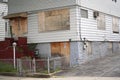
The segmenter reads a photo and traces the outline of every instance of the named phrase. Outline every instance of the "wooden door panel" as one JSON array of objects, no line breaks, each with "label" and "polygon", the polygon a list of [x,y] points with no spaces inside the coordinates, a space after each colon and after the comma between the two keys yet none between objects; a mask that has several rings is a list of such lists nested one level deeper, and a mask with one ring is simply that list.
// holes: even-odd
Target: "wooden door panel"
[{"label": "wooden door panel", "polygon": [[68,42],[54,42],[56,43],[51,43],[51,53],[52,57],[66,57],[64,59],[64,63],[68,66],[70,62],[70,43]]}]

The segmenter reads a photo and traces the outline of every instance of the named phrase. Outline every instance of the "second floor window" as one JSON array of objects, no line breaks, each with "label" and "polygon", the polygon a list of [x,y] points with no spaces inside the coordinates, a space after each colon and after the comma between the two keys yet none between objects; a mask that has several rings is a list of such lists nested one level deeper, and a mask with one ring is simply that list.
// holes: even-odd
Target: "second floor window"
[{"label": "second floor window", "polygon": [[81,11],[81,17],[84,18],[88,18],[88,10],[83,9],[79,10]]},{"label": "second floor window", "polygon": [[57,10],[43,11],[38,13],[39,19],[39,31],[42,32],[52,31],[61,30],[69,30],[70,28],[70,15],[69,11],[70,13],[69,9],[61,9]]},{"label": "second floor window", "polygon": [[105,30],[105,14],[99,12],[99,15],[97,17],[97,26],[99,30]]},{"label": "second floor window", "polygon": [[119,18],[115,17],[112,18],[112,23],[113,33],[119,33]]}]

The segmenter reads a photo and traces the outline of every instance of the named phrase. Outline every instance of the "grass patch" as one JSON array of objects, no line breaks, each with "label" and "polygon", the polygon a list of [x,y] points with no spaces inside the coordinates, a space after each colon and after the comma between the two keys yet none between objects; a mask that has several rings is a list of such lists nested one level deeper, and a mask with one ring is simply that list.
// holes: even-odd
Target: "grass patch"
[{"label": "grass patch", "polygon": [[1,62],[0,63],[0,72],[17,72],[16,68],[15,70],[13,66],[13,65]]}]

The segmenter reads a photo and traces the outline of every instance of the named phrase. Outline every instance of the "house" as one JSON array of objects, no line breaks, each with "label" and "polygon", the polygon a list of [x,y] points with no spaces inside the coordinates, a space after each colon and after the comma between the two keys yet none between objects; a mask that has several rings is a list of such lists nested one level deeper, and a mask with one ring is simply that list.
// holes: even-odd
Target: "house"
[{"label": "house", "polygon": [[103,57],[107,55],[114,54],[120,51],[120,42],[119,44],[120,39],[120,12],[119,10],[120,6],[120,1],[118,0],[9,0],[8,4],[9,8],[8,15],[3,18],[8,19],[9,19],[12,29],[13,37],[17,39],[19,37],[27,37],[28,42],[29,46],[31,44],[36,44],[36,54],[40,56],[41,57],[56,57],[63,56],[67,57],[67,62],[72,66],[73,66],[84,63],[88,61]]},{"label": "house", "polygon": [[8,7],[6,3],[3,2],[5,1],[0,0],[0,41],[3,41],[5,37],[5,32],[7,29],[7,22],[4,18],[3,20],[3,16],[7,15],[8,9]]}]

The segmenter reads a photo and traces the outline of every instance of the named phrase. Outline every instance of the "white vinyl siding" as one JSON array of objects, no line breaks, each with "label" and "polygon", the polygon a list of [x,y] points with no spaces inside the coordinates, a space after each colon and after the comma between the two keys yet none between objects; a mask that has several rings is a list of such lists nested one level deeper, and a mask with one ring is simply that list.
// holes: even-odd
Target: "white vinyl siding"
[{"label": "white vinyl siding", "polygon": [[[104,14],[106,15],[105,18],[105,26],[106,26],[105,30],[100,30],[96,27],[98,27],[97,24],[98,26],[97,22],[98,21],[94,19],[93,14],[94,10],[88,9],[86,7],[86,10],[88,10],[88,17],[90,18],[81,18],[81,35],[82,39],[85,38],[90,41],[120,41],[120,32],[119,34],[115,34],[113,33],[112,24],[112,19],[113,19],[111,15]],[[119,27],[120,25],[120,20],[119,22]],[[119,29],[120,31],[120,28]]]},{"label": "white vinyl siding", "polygon": [[77,32],[77,23],[76,21],[78,17],[77,17],[78,15],[77,14],[78,10],[77,12],[78,9],[75,7],[71,8],[70,9],[70,30],[53,31],[51,32],[44,32],[40,33],[38,28],[39,24],[38,21],[39,23],[38,19],[38,15],[37,13],[33,14],[29,14],[28,17],[28,43],[37,43],[52,42],[56,42],[67,41],[72,40],[70,41],[75,41],[79,39],[79,36]]},{"label": "white vinyl siding", "polygon": [[5,19],[4,21],[3,16],[7,15],[7,5],[3,3],[0,3],[0,41],[3,41],[5,38]]},{"label": "white vinyl siding", "polygon": [[[99,11],[99,12],[103,12],[103,13],[109,14],[109,15],[119,16],[120,17],[120,0],[117,0],[117,2],[116,3],[113,1],[112,0],[79,0],[80,1],[80,3],[78,2],[79,5],[86,8],[88,8],[93,10]],[[78,1],[78,0],[77,0]]]}]

